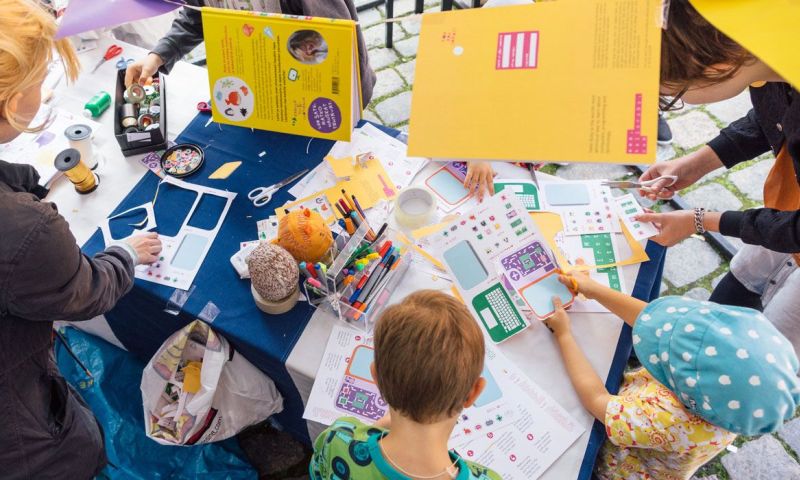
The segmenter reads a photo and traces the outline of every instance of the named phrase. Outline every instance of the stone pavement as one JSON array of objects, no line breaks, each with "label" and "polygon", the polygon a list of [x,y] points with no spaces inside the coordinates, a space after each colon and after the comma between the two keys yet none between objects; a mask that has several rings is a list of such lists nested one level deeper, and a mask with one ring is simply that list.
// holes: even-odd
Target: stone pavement
[{"label": "stone pavement", "polygon": [[[393,49],[385,49],[385,25],[378,23],[386,16],[383,6],[362,13],[359,17],[369,51],[370,60],[378,76],[373,100],[365,112],[366,119],[404,130],[408,124],[420,24],[418,19],[395,23]],[[787,424],[779,434],[755,439],[738,439],[736,444],[741,447],[736,453],[726,452],[698,472],[698,477],[708,480],[743,479],[754,480],[762,478],[800,479],[800,467],[796,461],[800,452],[800,417]],[[742,210],[759,206],[763,203],[762,185],[775,158],[770,154],[737,166],[729,171],[721,170],[710,174],[681,193],[689,204],[716,210]],[[703,240],[691,238],[670,249],[666,262],[662,291],[663,295],[687,295],[700,299],[707,299],[714,287],[728,270],[728,263],[720,253]],[[667,117],[675,136],[672,145],[659,147],[658,161],[667,161],[698,149],[717,134],[720,128],[744,115],[750,108],[750,97],[746,92],[733,99],[713,105],[687,106],[681,110],[669,113]],[[617,179],[629,175],[627,167],[612,165],[571,164],[564,166],[548,165],[547,171],[568,179],[599,178]],[[413,14],[414,0],[396,0],[395,17]],[[668,211],[669,205],[647,203],[655,211]],[[439,10],[439,2],[426,2],[426,10]],[[737,247],[742,244],[738,239],[729,239]]]}]

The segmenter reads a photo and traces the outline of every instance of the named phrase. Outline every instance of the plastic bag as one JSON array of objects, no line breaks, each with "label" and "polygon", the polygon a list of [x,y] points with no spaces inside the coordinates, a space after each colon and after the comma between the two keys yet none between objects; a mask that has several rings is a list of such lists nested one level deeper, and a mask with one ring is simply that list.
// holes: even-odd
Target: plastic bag
[{"label": "plastic bag", "polygon": [[[217,441],[231,437],[246,427],[261,421],[283,409],[283,400],[273,381],[243,357],[235,352],[228,342],[203,321],[196,320],[169,337],[162,345],[144,369],[141,384],[146,435],[164,445],[192,445]],[[202,365],[199,371],[199,389],[196,376],[198,361]]]}]

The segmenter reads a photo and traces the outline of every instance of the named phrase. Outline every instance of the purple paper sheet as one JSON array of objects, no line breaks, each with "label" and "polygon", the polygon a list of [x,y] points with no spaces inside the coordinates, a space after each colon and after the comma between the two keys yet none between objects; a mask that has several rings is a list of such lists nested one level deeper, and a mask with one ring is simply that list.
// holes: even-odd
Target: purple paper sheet
[{"label": "purple paper sheet", "polygon": [[61,38],[100,28],[111,27],[133,21],[156,16],[172,11],[181,6],[161,0],[70,0],[63,17],[56,38]]}]

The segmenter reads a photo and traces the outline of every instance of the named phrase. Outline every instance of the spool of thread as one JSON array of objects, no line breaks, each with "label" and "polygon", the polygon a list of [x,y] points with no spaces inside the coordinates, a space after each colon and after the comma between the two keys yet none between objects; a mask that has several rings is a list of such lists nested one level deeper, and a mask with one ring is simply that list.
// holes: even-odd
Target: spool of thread
[{"label": "spool of thread", "polygon": [[98,178],[81,159],[81,155],[79,151],[73,148],[68,148],[59,153],[54,161],[54,165],[57,170],[63,173],[73,184],[77,192],[81,194],[87,194],[92,192],[97,188],[98,182]]},{"label": "spool of thread", "polygon": [[121,124],[123,128],[136,127],[138,124],[136,108],[134,104],[130,103],[122,104]]},{"label": "spool of thread", "polygon": [[398,224],[406,228],[414,229],[419,228],[428,224],[432,221],[435,213],[437,204],[435,198],[431,192],[423,188],[417,187],[410,187],[403,190],[396,200],[395,216]]},{"label": "spool of thread", "polygon": [[81,159],[92,170],[96,169],[98,163],[96,158],[94,157],[92,139],[91,140],[92,129],[88,125],[78,124],[68,126],[64,133],[68,140],[70,147],[80,151]]},{"label": "spool of thread", "polygon": [[104,91],[100,91],[91,98],[84,106],[83,115],[88,118],[90,117],[95,118],[100,116],[111,104],[111,98],[110,94]]}]

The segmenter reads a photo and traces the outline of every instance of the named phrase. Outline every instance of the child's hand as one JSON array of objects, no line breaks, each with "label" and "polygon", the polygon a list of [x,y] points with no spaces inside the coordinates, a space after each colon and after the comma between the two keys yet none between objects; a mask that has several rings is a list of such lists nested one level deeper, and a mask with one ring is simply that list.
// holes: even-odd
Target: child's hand
[{"label": "child's hand", "polygon": [[468,163],[468,169],[464,185],[469,191],[476,194],[479,201],[482,201],[486,192],[493,196],[494,192],[493,178],[496,174],[493,169],[490,162],[484,161],[472,161]]},{"label": "child's hand", "polygon": [[554,296],[552,300],[555,307],[555,313],[550,317],[544,321],[545,325],[551,330],[556,337],[560,337],[565,334],[569,334],[571,331],[570,318],[563,306],[559,297]]},{"label": "child's hand", "polygon": [[140,85],[145,85],[150,83],[153,76],[164,63],[161,57],[154,53],[150,53],[145,57],[127,66],[125,77],[125,83],[126,87],[134,83],[138,83]]},{"label": "child's hand", "polygon": [[578,267],[566,274],[559,275],[559,281],[570,289],[576,295],[580,293],[589,299],[595,299],[598,283],[591,278],[588,271],[580,268],[586,263],[580,258],[576,263]]}]

